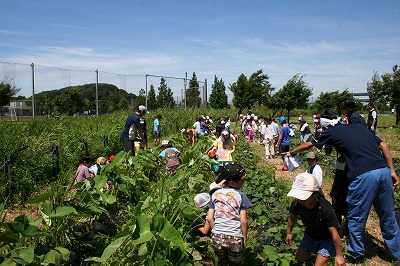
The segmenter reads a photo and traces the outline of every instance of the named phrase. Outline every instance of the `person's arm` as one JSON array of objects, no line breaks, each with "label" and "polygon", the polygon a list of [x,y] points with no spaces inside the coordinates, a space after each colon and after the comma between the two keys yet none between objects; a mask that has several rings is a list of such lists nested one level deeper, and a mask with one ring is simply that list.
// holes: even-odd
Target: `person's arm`
[{"label": "person's arm", "polygon": [[142,143],[145,144],[147,143],[143,130],[139,127],[137,128],[137,132],[142,140]]},{"label": "person's arm", "polygon": [[334,244],[336,252],[335,261],[335,266],[342,266],[346,264],[342,253],[341,239],[340,238],[337,229],[334,227],[330,227],[328,228],[332,238],[332,240]]},{"label": "person's arm", "polygon": [[241,210],[240,213],[240,221],[242,233],[244,241],[244,247],[246,247],[247,236],[248,226],[247,211],[245,210]]},{"label": "person's arm", "polygon": [[277,142],[276,145],[278,148],[282,140],[283,136],[280,132],[279,134],[279,137]]},{"label": "person's arm", "polygon": [[394,189],[398,186],[399,182],[399,180],[395,171],[391,153],[387,143],[383,142],[380,142],[379,146],[383,154],[388,165],[390,169],[392,179],[393,183],[393,189]]},{"label": "person's arm", "polygon": [[207,235],[210,233],[211,229],[210,223],[209,222],[207,218],[204,225],[204,226],[199,228],[198,230],[202,233],[202,234]]},{"label": "person's arm", "polygon": [[208,153],[214,146],[215,145],[210,145],[212,146],[209,146],[207,150],[205,152],[207,155]]},{"label": "person's arm", "polygon": [[293,240],[292,232],[293,228],[297,221],[297,216],[292,214],[291,213],[288,219],[288,222],[286,236],[286,244],[289,246],[293,245],[292,244],[292,238]]},{"label": "person's arm", "polygon": [[214,226],[214,214],[215,210],[213,209],[209,209],[207,216],[207,220],[211,228],[215,227]]},{"label": "person's arm", "polygon": [[297,147],[290,151],[285,154],[288,156],[288,157],[296,155],[297,153],[302,151],[310,149],[312,146],[313,148],[313,146],[312,142],[305,142],[303,143]]}]

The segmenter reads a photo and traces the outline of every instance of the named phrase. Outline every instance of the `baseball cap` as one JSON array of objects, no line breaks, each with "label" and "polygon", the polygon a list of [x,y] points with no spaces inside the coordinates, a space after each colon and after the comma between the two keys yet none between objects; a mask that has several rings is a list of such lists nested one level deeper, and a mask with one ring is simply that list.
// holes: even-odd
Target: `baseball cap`
[{"label": "baseball cap", "polygon": [[285,123],[286,121],[286,117],[285,116],[281,116],[280,118],[279,116],[279,122],[281,123]]},{"label": "baseball cap", "polygon": [[230,133],[226,130],[223,130],[221,133],[221,135],[228,136],[229,134]]},{"label": "baseball cap", "polygon": [[139,111],[143,113],[147,113],[147,107],[143,105],[140,105],[138,108]]},{"label": "baseball cap", "polygon": [[196,207],[199,208],[206,206],[210,201],[210,195],[207,193],[199,193],[201,194],[197,194],[194,198],[194,202]]},{"label": "baseball cap", "polygon": [[308,152],[306,155],[306,159],[318,159],[318,154],[315,152]]},{"label": "baseball cap", "polygon": [[96,163],[100,165],[102,165],[106,164],[106,160],[107,161],[105,157],[99,157],[98,159],[97,157]]},{"label": "baseball cap", "polygon": [[292,188],[287,195],[288,196],[301,200],[306,200],[311,196],[313,192],[318,191],[319,191],[320,188],[318,180],[312,175],[308,173],[301,173],[295,177],[294,181],[292,185]]},{"label": "baseball cap", "polygon": [[169,145],[169,141],[167,140],[163,140],[161,143],[161,145]]},{"label": "baseball cap", "polygon": [[245,180],[246,178],[246,172],[242,166],[237,164],[229,164],[225,165],[221,172],[216,181],[217,185],[226,182],[232,181],[236,182],[240,180]]}]

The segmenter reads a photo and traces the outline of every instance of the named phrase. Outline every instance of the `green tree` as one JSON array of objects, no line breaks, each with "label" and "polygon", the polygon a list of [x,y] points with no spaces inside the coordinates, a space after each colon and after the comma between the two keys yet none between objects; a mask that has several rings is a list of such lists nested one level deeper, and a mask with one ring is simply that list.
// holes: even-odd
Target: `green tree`
[{"label": "green tree", "polygon": [[313,105],[313,107],[318,113],[322,113],[325,109],[329,108],[333,108],[336,109],[340,101],[345,98],[351,98],[357,105],[357,109],[358,109],[362,108],[362,104],[354,98],[353,94],[351,93],[346,89],[345,91],[340,92],[338,91],[321,93],[318,97]]},{"label": "green tree", "polygon": [[382,99],[392,107],[396,109],[396,126],[400,120],[400,97],[398,96],[400,93],[400,68],[398,65],[394,65],[392,69],[393,73],[385,73],[379,77],[375,72],[371,82],[367,84],[367,89],[369,96],[371,100],[376,101]]},{"label": "green tree", "polygon": [[308,105],[308,99],[312,93],[312,89],[308,86],[307,82],[303,80],[304,76],[299,76],[301,75],[297,74],[291,78],[282,88],[273,95],[273,101],[277,101],[277,108],[287,111],[288,122],[289,120],[291,111],[297,108],[306,108]]},{"label": "green tree", "polygon": [[186,92],[186,106],[189,107],[200,107],[201,103],[200,92],[199,86],[199,82],[197,81],[197,77],[194,71],[193,74],[193,75],[190,81],[189,82],[189,87]]},{"label": "green tree", "polygon": [[10,84],[12,83],[10,79],[5,78],[0,84],[0,99],[1,117],[3,114],[3,107],[9,104],[13,96],[15,96],[20,90],[20,88],[18,88],[14,85]]},{"label": "green tree", "polygon": [[144,89],[142,87],[139,91],[139,94],[135,99],[133,103],[133,110],[137,110],[140,105],[145,105],[146,98],[144,97],[146,97],[146,93]]},{"label": "green tree", "polygon": [[70,87],[62,94],[57,97],[56,100],[56,104],[60,113],[68,114],[69,115],[73,115],[77,113],[83,113],[84,109],[84,104],[85,104],[84,100],[81,96],[81,94],[79,88],[75,87]]},{"label": "green tree", "polygon": [[216,75],[214,78],[214,82],[212,86],[212,90],[209,99],[211,108],[218,109],[222,109],[227,107],[228,105],[228,97],[226,93],[225,92],[226,88],[223,79],[222,81],[222,77],[219,81]]},{"label": "green tree", "polygon": [[252,106],[265,103],[270,96],[270,94],[274,89],[269,82],[269,78],[267,74],[263,74],[263,70],[258,70],[251,75],[249,79],[242,73],[238,78],[237,82],[230,85],[229,89],[233,92],[234,96],[232,101],[234,106],[239,109],[238,114],[242,113],[244,108],[251,109]]},{"label": "green tree", "polygon": [[155,91],[154,86],[152,83],[148,92],[147,99],[147,109],[150,110],[154,110],[158,108],[158,105],[156,99],[156,95]]},{"label": "green tree", "polygon": [[175,103],[171,89],[166,83],[165,79],[162,77],[160,82],[160,86],[158,87],[157,104],[158,108],[169,108],[175,106]]}]

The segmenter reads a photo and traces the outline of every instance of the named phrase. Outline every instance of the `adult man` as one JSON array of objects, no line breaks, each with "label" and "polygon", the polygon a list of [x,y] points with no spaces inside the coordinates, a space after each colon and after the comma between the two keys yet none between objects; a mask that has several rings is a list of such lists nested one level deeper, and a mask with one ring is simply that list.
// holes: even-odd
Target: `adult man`
[{"label": "adult man", "polygon": [[129,115],[127,119],[125,124],[124,129],[120,136],[121,141],[126,152],[130,151],[132,156],[135,156],[134,141],[136,134],[139,134],[140,137],[143,141],[143,145],[147,144],[146,143],[146,140],[145,135],[140,125],[140,117],[142,117],[147,113],[147,109],[144,105],[140,105],[135,113]]},{"label": "adult man", "polygon": [[374,108],[374,104],[373,102],[369,102],[367,106],[369,110],[368,118],[367,123],[368,129],[374,133],[375,134],[376,134],[377,120],[377,113]]},{"label": "adult man", "polygon": [[355,124],[339,124],[337,116],[331,109],[326,109],[320,120],[322,126],[328,128],[313,140],[302,144],[288,153],[287,156],[291,156],[299,152],[310,148],[314,146],[320,150],[325,144],[330,144],[334,146],[339,153],[345,158],[349,168],[348,178],[349,182],[349,190],[347,198],[348,206],[348,216],[349,238],[348,252],[356,257],[358,261],[363,261],[365,253],[364,240],[364,235],[366,224],[372,203],[380,219],[382,235],[388,250],[395,261],[400,261],[400,233],[398,225],[396,221],[394,209],[394,196],[393,189],[397,187],[398,183],[398,178],[395,171],[390,151],[387,144],[364,128]]}]

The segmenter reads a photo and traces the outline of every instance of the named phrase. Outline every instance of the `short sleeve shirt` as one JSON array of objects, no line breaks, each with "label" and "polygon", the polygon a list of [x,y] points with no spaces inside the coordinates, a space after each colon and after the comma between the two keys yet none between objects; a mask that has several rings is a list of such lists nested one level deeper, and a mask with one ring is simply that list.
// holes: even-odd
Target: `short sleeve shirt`
[{"label": "short sleeve shirt", "polygon": [[336,126],[330,127],[319,135],[315,137],[315,139],[311,141],[316,148],[321,149],[326,144],[333,145],[338,152],[345,158],[349,168],[348,178],[352,178],[372,170],[383,168],[388,166],[382,154],[379,145],[383,141],[367,130],[367,128],[354,124],[337,124]]},{"label": "short sleeve shirt", "polygon": [[322,197],[318,197],[318,202],[314,208],[310,209],[301,205],[295,198],[290,207],[290,213],[296,216],[300,216],[301,219],[305,227],[305,230],[308,235],[317,240],[327,240],[332,238],[329,232],[329,227],[333,227],[338,228],[339,223],[336,216],[332,206],[326,199]]},{"label": "short sleeve shirt", "polygon": [[283,126],[280,131],[281,136],[282,134],[282,139],[280,145],[283,146],[289,146],[290,144],[290,134],[289,136],[290,128],[287,126]]},{"label": "short sleeve shirt", "polygon": [[223,142],[222,137],[218,137],[213,143],[213,146],[217,148],[217,152],[216,153],[218,157],[218,161],[221,162],[230,162],[233,160],[232,157],[232,152],[234,148],[234,144],[232,140],[231,139],[225,140]]},{"label": "short sleeve shirt", "polygon": [[124,139],[128,139],[129,137],[129,130],[132,124],[135,124],[136,128],[139,128],[140,126],[140,118],[136,113],[129,115],[126,121],[124,129],[122,133],[121,134],[121,138]]},{"label": "short sleeve shirt", "polygon": [[153,125],[153,131],[155,132],[160,131],[160,121],[157,119],[155,119]]},{"label": "short sleeve shirt", "polygon": [[221,188],[212,194],[209,206],[210,209],[214,209],[214,228],[212,229],[212,233],[229,235],[233,236],[242,237],[241,225],[240,220],[240,213],[242,210],[246,210],[251,207],[251,202],[244,193],[239,190],[231,188]]}]

